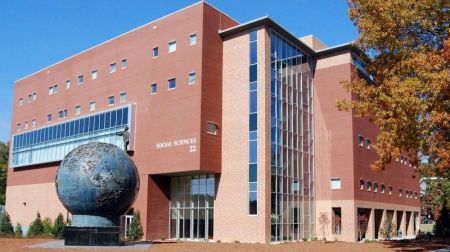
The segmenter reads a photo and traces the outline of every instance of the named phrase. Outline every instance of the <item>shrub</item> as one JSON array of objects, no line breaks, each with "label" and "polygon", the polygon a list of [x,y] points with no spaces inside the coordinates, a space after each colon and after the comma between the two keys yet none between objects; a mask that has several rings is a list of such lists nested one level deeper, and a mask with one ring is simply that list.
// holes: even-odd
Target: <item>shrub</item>
[{"label": "shrub", "polygon": [[28,231],[28,235],[26,236],[32,237],[39,236],[44,234],[44,229],[43,224],[41,220],[41,217],[39,212],[37,212],[37,214],[36,218],[31,224]]},{"label": "shrub", "polygon": [[9,214],[6,211],[2,216],[0,220],[0,233],[3,235],[14,235],[14,229],[12,224],[11,221]]},{"label": "shrub", "polygon": [[15,232],[15,236],[18,238],[22,238],[23,236],[23,232],[22,227],[20,223],[17,223],[16,225]]},{"label": "shrub", "polygon": [[383,224],[383,226],[380,230],[380,234],[387,240],[390,240],[394,234],[396,230],[396,226],[392,221],[386,220],[385,221]]},{"label": "shrub", "polygon": [[440,211],[440,215],[436,221],[435,226],[434,224],[433,230],[435,235],[441,237],[445,237],[450,236],[450,212],[447,206],[446,201],[445,203],[441,210]]},{"label": "shrub", "polygon": [[54,222],[53,229],[52,227],[51,233],[54,238],[60,239],[64,238],[64,234],[66,226],[63,215],[60,212]]},{"label": "shrub", "polygon": [[49,217],[45,217],[42,221],[43,229],[43,233],[46,234],[50,235],[52,233],[53,225],[52,221]]},{"label": "shrub", "polygon": [[142,238],[143,234],[143,229],[140,218],[140,214],[139,211],[138,211],[133,214],[133,218],[127,230],[127,239],[133,241],[139,240]]}]

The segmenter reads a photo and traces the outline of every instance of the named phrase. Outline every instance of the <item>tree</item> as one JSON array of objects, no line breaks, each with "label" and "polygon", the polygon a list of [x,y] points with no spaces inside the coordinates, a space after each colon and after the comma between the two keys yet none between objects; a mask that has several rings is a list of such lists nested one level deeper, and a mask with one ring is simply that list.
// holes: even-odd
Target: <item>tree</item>
[{"label": "tree", "polygon": [[355,78],[342,84],[347,90],[353,92],[355,99],[338,102],[338,108],[347,111],[353,110],[356,116],[367,118],[379,128],[378,140],[372,145],[380,157],[370,166],[375,170],[380,170],[402,153],[409,154],[417,166],[419,160],[425,159],[442,171],[450,167],[450,54],[449,27],[450,13],[448,0],[348,0],[350,18],[358,28],[360,36],[356,44],[365,53],[362,57],[366,63],[366,73],[373,78]]},{"label": "tree", "polygon": [[14,235],[14,229],[12,224],[11,221],[9,214],[6,212],[1,216],[0,223],[0,233],[8,235]]},{"label": "tree", "polygon": [[30,237],[40,236],[40,235],[44,234],[44,228],[43,224],[41,220],[41,217],[39,212],[37,212],[37,215],[35,219],[31,224],[29,228],[28,233],[27,235]]},{"label": "tree", "polygon": [[357,229],[358,227],[358,233],[359,241],[361,241],[365,235],[366,232],[368,228],[368,219],[366,215],[365,214],[361,214],[360,216],[359,214],[357,220],[358,224]]},{"label": "tree", "polygon": [[55,219],[53,227],[52,232],[53,237],[60,239],[64,238],[64,234],[66,226],[62,213],[59,213],[56,219]]},{"label": "tree", "polygon": [[52,233],[53,225],[52,221],[49,217],[45,217],[42,221],[43,229],[43,233],[47,235],[50,235]]},{"label": "tree", "polygon": [[392,220],[385,220],[383,224],[383,226],[380,230],[381,235],[387,240],[390,240],[395,233],[396,231],[396,226],[393,222]]},{"label": "tree", "polygon": [[322,234],[322,241],[324,242],[326,241],[325,232],[330,222],[328,215],[326,212],[321,212],[320,215],[319,219],[319,223],[321,228]]},{"label": "tree", "polygon": [[450,236],[450,213],[446,203],[444,204],[440,212],[440,215],[435,224],[434,227],[433,233],[438,236]]},{"label": "tree", "polygon": [[9,143],[6,143],[0,142],[0,205],[5,205],[6,191],[7,171],[8,163],[9,147]]},{"label": "tree", "polygon": [[143,234],[143,229],[140,218],[140,214],[139,211],[138,211],[133,214],[133,216],[132,221],[128,227],[127,234],[127,239],[133,241],[139,240],[142,238]]}]

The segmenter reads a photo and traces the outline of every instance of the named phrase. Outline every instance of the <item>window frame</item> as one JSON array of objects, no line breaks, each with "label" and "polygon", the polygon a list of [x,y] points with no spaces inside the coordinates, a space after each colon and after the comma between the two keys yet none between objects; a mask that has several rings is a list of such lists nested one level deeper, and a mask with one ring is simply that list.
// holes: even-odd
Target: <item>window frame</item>
[{"label": "window frame", "polygon": [[[154,47],[152,50],[152,57],[155,58],[153,59],[158,58],[159,54],[159,47]],[[155,53],[156,51],[156,55],[155,57]]]},{"label": "window frame", "polygon": [[[121,92],[119,95],[119,103],[125,103],[127,99],[127,92]],[[124,100],[123,98],[124,96]]]},{"label": "window frame", "polygon": [[[330,189],[333,190],[338,190],[342,188],[341,179],[342,178],[336,177],[332,178],[330,180]],[[338,187],[336,187],[332,186],[335,184],[332,182],[338,182]]]},{"label": "window frame", "polygon": [[[217,136],[218,134],[218,132],[219,128],[217,123],[212,121],[207,121],[206,124],[206,130],[207,134]],[[213,132],[208,130],[210,129],[209,126],[209,125],[214,125],[215,127],[215,131]]]},{"label": "window frame", "polygon": [[[168,53],[172,53],[176,52],[177,48],[177,45],[176,40],[171,40],[173,41],[169,41],[168,44]],[[174,46],[174,48],[172,48],[174,50],[171,50],[171,45],[172,46]]]},{"label": "window frame", "polygon": [[111,106],[115,104],[115,96],[113,95],[109,96],[108,96],[107,100],[108,106]]},{"label": "window frame", "polygon": [[98,77],[98,73],[97,69],[93,70],[91,72],[91,80],[96,80]]},{"label": "window frame", "polygon": [[[169,78],[167,82],[168,84],[167,83],[168,90],[174,90],[176,87],[176,78],[170,78],[170,80]],[[173,79],[174,83],[174,85],[171,89],[170,84]]]},{"label": "window frame", "polygon": [[78,85],[83,85],[85,80],[84,81],[84,76],[85,75],[81,74],[77,77],[78,81]]},{"label": "window frame", "polygon": [[[197,44],[197,34],[195,33],[191,33],[189,36],[189,45],[192,46]],[[193,40],[194,38],[194,42],[193,44]]]},{"label": "window frame", "polygon": [[124,59],[121,59],[121,69],[126,69],[128,66],[128,62],[126,58],[122,58]]},{"label": "window frame", "polygon": [[[152,95],[157,94],[157,90],[158,88],[157,83],[152,83],[150,86],[150,94]],[[155,87],[154,91],[153,88],[153,87]]]},{"label": "window frame", "polygon": [[[188,85],[192,85],[196,84],[196,73],[193,71],[189,73],[188,76]],[[193,76],[193,82],[191,82],[191,76]]]},{"label": "window frame", "polygon": [[89,106],[89,111],[95,111],[95,109],[96,105],[95,100],[91,100],[93,101],[90,101]]},{"label": "window frame", "polygon": [[81,105],[76,105],[75,108],[75,115],[77,115],[81,114]]},{"label": "window frame", "polygon": [[117,63],[116,62],[112,62],[111,64],[110,62],[110,72],[109,70],[110,74],[111,74],[116,72],[117,70]]}]

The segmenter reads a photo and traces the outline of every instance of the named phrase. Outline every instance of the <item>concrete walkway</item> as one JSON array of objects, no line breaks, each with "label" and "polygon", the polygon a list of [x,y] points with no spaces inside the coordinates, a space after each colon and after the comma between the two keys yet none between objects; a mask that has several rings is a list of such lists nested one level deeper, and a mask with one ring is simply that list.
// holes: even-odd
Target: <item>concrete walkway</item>
[{"label": "concrete walkway", "polygon": [[52,249],[73,248],[77,248],[93,250],[94,249],[147,249],[151,247],[151,243],[149,242],[126,242],[124,245],[120,246],[65,246],[64,244],[64,240],[57,240],[55,241],[51,241],[43,243],[31,245],[32,246],[28,246],[28,248],[39,248]]}]

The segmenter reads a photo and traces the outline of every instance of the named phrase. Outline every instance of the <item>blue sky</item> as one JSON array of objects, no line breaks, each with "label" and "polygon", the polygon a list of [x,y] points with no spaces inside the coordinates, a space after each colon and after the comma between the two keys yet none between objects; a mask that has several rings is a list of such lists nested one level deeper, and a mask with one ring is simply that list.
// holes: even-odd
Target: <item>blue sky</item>
[{"label": "blue sky", "polygon": [[[0,0],[0,76],[0,141],[8,141],[10,130],[14,81],[95,45],[170,13],[197,2],[197,0],[149,0],[145,1],[103,0],[90,1],[86,0],[41,0],[37,1],[29,0]],[[346,0],[252,0],[210,0],[206,1],[226,13],[241,23],[263,16],[268,15],[292,33],[298,37],[314,34],[326,44],[331,46],[351,41],[357,38],[357,30],[348,18]]]}]

